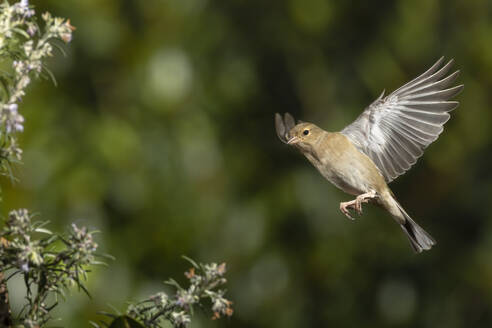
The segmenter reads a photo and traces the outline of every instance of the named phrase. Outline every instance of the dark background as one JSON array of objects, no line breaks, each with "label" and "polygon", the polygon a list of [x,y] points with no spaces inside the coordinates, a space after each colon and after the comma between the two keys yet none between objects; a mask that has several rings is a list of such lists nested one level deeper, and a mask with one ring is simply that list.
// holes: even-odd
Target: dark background
[{"label": "dark background", "polygon": [[[27,119],[21,145],[25,149],[24,164],[15,169],[21,181],[12,185],[4,178],[4,215],[10,208],[27,207],[51,222],[61,232],[72,222],[103,231],[98,237],[101,250],[116,256],[109,268],[96,268],[87,284],[95,299],[91,300],[75,290],[57,312],[65,327],[84,327],[110,304],[123,311],[127,300],[137,300],[165,288],[161,282],[172,276],[183,282],[188,264],[180,257],[185,254],[201,262],[228,262],[228,296],[234,301],[235,315],[229,320],[209,321],[210,313],[198,314],[191,327],[492,327],[492,264],[491,175],[492,1],[438,1],[210,0],[53,0],[32,2],[40,13],[47,10],[58,16],[69,17],[76,30],[66,58],[59,56],[48,63],[58,80],[58,87],[48,82],[34,84],[20,109]],[[326,182],[303,157],[277,139],[273,126],[274,112],[291,112],[296,118],[314,122],[329,130],[339,130],[352,121],[384,89],[391,91],[422,72],[441,56],[455,59],[465,91],[457,98],[461,103],[438,140],[408,173],[390,185],[404,207],[439,243],[429,252],[415,256],[402,232],[386,212],[367,205],[361,218],[352,223],[339,212],[338,204],[351,198]],[[21,301],[20,293],[11,292],[15,304]]]}]

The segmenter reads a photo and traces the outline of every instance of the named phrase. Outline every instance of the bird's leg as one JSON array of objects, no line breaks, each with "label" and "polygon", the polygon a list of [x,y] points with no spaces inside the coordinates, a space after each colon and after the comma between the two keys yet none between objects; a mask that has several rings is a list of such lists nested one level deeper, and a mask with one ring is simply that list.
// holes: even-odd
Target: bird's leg
[{"label": "bird's leg", "polygon": [[362,213],[362,204],[364,203],[368,203],[370,200],[378,198],[378,197],[377,193],[373,190],[372,190],[368,192],[357,196],[355,200],[356,204],[354,205],[356,206],[355,209],[358,213],[360,216]]},{"label": "bird's leg", "polygon": [[341,202],[340,205],[340,209],[343,214],[349,218],[349,219],[354,220],[354,219],[350,214],[349,210],[347,209],[354,209],[360,216],[362,213],[362,204],[364,203],[368,203],[369,201],[378,197],[377,193],[373,190],[372,190],[368,192],[357,196],[354,200],[346,202]]}]

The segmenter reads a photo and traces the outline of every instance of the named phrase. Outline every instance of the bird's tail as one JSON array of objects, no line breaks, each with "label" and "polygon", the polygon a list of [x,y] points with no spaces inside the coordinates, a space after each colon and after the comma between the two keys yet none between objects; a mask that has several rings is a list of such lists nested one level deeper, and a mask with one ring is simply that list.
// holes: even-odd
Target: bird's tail
[{"label": "bird's tail", "polygon": [[411,218],[399,203],[395,199],[394,202],[399,210],[398,217],[394,214],[395,218],[399,222],[402,229],[405,233],[409,240],[414,251],[418,253],[422,252],[424,250],[428,250],[432,248],[436,243],[432,236],[431,236]]}]

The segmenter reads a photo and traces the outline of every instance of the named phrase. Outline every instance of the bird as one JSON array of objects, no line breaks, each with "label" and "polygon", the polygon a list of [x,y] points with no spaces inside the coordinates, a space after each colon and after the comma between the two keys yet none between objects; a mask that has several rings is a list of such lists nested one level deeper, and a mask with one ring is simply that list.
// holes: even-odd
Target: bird
[{"label": "bird", "polygon": [[291,114],[275,114],[275,126],[277,135],[282,142],[298,149],[316,168],[324,178],[343,191],[356,197],[352,201],[340,202],[340,211],[348,218],[353,220],[350,209],[362,216],[362,204],[371,203],[378,205],[387,211],[401,227],[416,254],[431,249],[436,243],[435,239],[414,221],[396,199],[388,184],[411,168],[429,145],[436,140],[443,130],[443,126],[450,118],[449,112],[457,108],[460,102],[450,100],[463,90],[464,84],[452,86],[459,74],[459,69],[448,75],[454,62],[453,58],[443,65],[445,61],[443,56],[423,73],[386,96],[384,91],[354,121],[339,132],[328,132],[312,123],[300,121],[296,122]]}]

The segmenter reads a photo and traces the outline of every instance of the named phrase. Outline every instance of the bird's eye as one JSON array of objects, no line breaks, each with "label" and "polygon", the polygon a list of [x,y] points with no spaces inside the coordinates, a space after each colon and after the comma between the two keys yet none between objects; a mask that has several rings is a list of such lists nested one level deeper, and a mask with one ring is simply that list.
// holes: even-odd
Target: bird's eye
[{"label": "bird's eye", "polygon": [[307,136],[309,134],[309,130],[307,129],[303,131],[303,134]]}]

